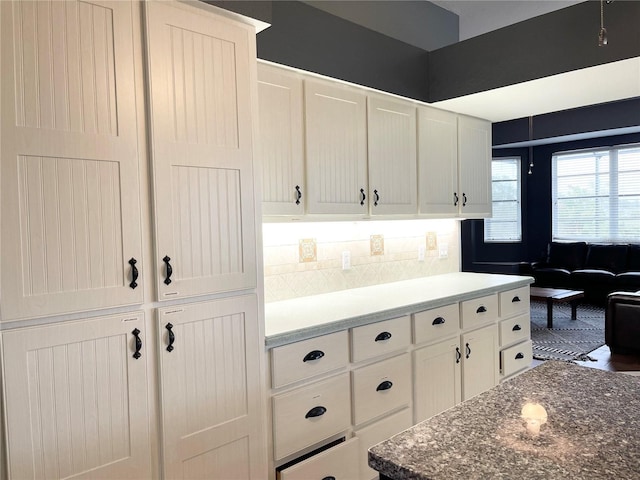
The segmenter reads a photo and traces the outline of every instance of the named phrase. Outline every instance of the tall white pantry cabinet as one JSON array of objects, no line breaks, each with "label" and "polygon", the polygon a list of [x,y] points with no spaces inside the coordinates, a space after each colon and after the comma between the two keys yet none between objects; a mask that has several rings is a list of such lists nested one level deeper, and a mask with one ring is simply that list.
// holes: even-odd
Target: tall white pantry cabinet
[{"label": "tall white pantry cabinet", "polygon": [[255,110],[257,106],[255,27],[199,2],[67,0],[34,2],[0,2],[0,183],[1,258],[0,323],[2,370],[0,479],[49,478],[262,478],[266,472],[262,300],[254,173]]}]

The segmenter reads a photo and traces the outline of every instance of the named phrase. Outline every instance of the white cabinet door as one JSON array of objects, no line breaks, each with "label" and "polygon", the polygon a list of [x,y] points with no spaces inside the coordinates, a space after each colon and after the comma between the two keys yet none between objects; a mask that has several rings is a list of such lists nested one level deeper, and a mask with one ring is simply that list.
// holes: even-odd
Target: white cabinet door
[{"label": "white cabinet door", "polygon": [[449,408],[460,402],[462,398],[461,387],[461,369],[462,363],[458,336],[451,339],[414,351],[414,399],[415,423],[420,422]]},{"label": "white cabinet door", "polygon": [[459,181],[461,195],[460,199],[461,205],[460,213],[463,217],[474,218],[490,217],[492,213],[491,166],[491,122],[471,117],[459,115],[458,122]]},{"label": "white cabinet door", "polygon": [[307,168],[307,213],[338,214],[368,214],[367,184],[367,162],[366,97],[364,93],[346,86],[312,80],[305,80],[305,113]]},{"label": "white cabinet door", "polygon": [[371,214],[417,214],[417,169],[416,146],[416,107],[410,103],[374,96],[368,96],[368,139],[369,199]]},{"label": "white cabinet door", "polygon": [[204,9],[171,2],[145,2],[147,22],[148,78],[150,83],[152,158],[154,189],[157,292],[160,300],[256,287],[255,216],[252,160],[253,156],[251,82],[251,65],[255,60],[255,33],[252,27],[216,16]]},{"label": "white cabinet door", "polygon": [[262,479],[267,471],[263,423],[266,419],[263,409],[262,377],[259,364],[264,345],[259,339],[256,296],[241,296],[223,300],[175,306],[159,309],[159,321],[160,343],[159,347],[164,465],[164,478],[175,479],[207,478],[216,479]]},{"label": "white cabinet door", "polygon": [[260,131],[258,152],[262,171],[262,215],[303,215],[306,192],[304,180],[303,113],[303,79],[294,73],[265,64],[258,64],[259,124]]},{"label": "white cabinet door", "polygon": [[449,217],[458,215],[461,194],[458,188],[458,137],[457,114],[427,107],[419,107],[418,112],[418,146],[419,196],[419,208],[421,214],[437,217]]},{"label": "white cabinet door", "polygon": [[138,303],[142,301],[142,286],[134,288],[132,258],[141,276],[134,284],[141,284],[145,274],[141,254],[139,183],[133,37],[134,25],[140,21],[139,4],[132,2],[73,1],[65,2],[1,2],[1,163],[1,194],[2,320],[9,320]]},{"label": "white cabinet door", "polygon": [[[126,314],[4,332],[3,338],[9,478],[48,478],[109,479],[150,478],[149,415],[147,404],[146,341],[143,313]],[[136,330],[141,342],[140,357],[136,358]]]},{"label": "white cabinet door", "polygon": [[491,325],[471,332],[465,333],[461,336],[462,362],[463,399],[466,400],[497,385],[499,380],[499,358],[498,325]]}]

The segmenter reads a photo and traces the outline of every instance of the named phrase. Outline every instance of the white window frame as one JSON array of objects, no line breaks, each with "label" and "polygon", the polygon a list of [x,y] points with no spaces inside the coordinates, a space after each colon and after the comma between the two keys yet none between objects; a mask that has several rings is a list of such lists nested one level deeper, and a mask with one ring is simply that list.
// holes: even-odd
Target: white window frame
[{"label": "white window frame", "polygon": [[[581,241],[605,243],[640,243],[640,228],[636,236],[625,235],[619,231],[620,224],[618,217],[619,201],[622,195],[619,194],[619,181],[618,160],[619,152],[623,150],[640,148],[640,144],[630,144],[626,145],[620,145],[554,153],[552,157],[552,241]],[[563,197],[567,199],[572,198],[576,199],[583,198],[587,199],[596,197],[608,198],[608,208],[607,215],[609,228],[605,234],[597,235],[574,234],[564,235],[558,235],[559,227],[558,200],[558,187],[557,162],[559,157],[578,155],[586,155],[597,152],[603,152],[607,154],[609,159],[608,177],[608,184],[601,185],[598,177],[593,178],[596,185],[596,192],[601,191],[606,187],[608,194],[594,195],[579,197]],[[637,170],[640,171],[640,163]],[[635,197],[640,195],[629,195]],[[581,176],[588,176],[587,173]],[[640,181],[638,187],[640,188]]]},{"label": "white window frame", "polygon": [[[495,182],[512,181],[514,180],[498,180],[493,178],[493,168],[494,162],[507,161],[516,161],[518,166],[517,169],[517,176],[515,180],[517,183],[517,198],[504,200],[496,200],[496,196],[492,194],[492,210],[493,216],[484,220],[484,243],[518,243],[522,242],[522,159],[520,156],[510,156],[508,157],[496,157],[492,158],[492,191]],[[493,223],[512,222],[511,218],[507,220],[496,217],[494,205],[503,202],[517,202],[517,234],[513,237],[507,237],[489,236],[490,226]]]}]

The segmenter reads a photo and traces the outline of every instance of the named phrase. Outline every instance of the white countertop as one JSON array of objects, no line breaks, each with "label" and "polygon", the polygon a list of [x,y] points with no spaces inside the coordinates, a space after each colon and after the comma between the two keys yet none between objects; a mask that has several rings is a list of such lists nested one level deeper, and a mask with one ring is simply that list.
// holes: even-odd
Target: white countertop
[{"label": "white countertop", "polygon": [[437,307],[531,284],[535,280],[531,277],[510,275],[458,272],[336,292],[269,303],[265,304],[265,328],[266,346],[270,348],[366,324],[389,319]]}]

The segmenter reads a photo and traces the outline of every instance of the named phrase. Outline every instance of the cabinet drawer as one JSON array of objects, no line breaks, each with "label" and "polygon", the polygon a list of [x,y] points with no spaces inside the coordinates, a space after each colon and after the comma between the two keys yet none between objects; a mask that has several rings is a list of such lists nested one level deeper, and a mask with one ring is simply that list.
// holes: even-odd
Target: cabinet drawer
[{"label": "cabinet drawer", "polygon": [[272,387],[276,388],[335,369],[346,366],[348,362],[348,333],[346,330],[275,348],[271,350],[272,372]]},{"label": "cabinet drawer", "polygon": [[350,387],[348,374],[346,373],[282,394],[273,396],[274,451],[276,459],[280,459],[306,447],[313,445],[331,436],[347,429],[350,424]]},{"label": "cabinet drawer", "polygon": [[432,341],[455,335],[459,329],[460,323],[459,304],[455,304],[449,305],[417,313],[413,315],[414,332],[414,342],[418,344]]},{"label": "cabinet drawer", "polygon": [[529,340],[500,351],[500,357],[501,373],[504,378],[515,373],[530,367],[532,363],[532,342]]},{"label": "cabinet drawer", "polygon": [[359,438],[354,438],[329,449],[279,472],[279,480],[319,480],[329,478],[333,478],[336,480],[352,480],[360,478],[358,457],[359,447]]},{"label": "cabinet drawer", "polygon": [[504,320],[499,323],[499,331],[500,347],[504,347],[521,341],[530,340],[530,318],[528,314]]},{"label": "cabinet drawer", "polygon": [[360,478],[370,480],[379,478],[379,473],[368,466],[368,449],[373,446],[412,426],[412,416],[411,409],[408,408],[393,414],[379,421],[356,432],[356,435],[360,441],[359,446]]},{"label": "cabinet drawer", "polygon": [[357,327],[352,329],[352,361],[357,362],[384,354],[393,352],[408,347],[411,341],[410,336],[410,316],[406,316],[398,318]]},{"label": "cabinet drawer", "polygon": [[411,370],[410,357],[408,353],[356,370],[352,372],[354,403],[354,424],[359,425],[384,413],[409,403],[411,395]]},{"label": "cabinet drawer", "polygon": [[496,294],[491,295],[470,300],[461,303],[461,323],[463,329],[467,329],[472,328],[496,321],[498,316],[498,295]]},{"label": "cabinet drawer", "polygon": [[530,308],[530,290],[528,286],[499,293],[499,313],[502,318],[507,318],[514,315],[528,312]]}]

